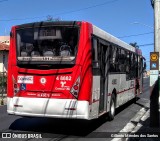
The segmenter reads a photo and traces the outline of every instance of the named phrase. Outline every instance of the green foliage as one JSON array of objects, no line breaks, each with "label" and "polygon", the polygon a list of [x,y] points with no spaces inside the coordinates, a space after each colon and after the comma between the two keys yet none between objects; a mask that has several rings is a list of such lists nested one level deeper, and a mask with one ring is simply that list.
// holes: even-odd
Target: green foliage
[{"label": "green foliage", "polygon": [[61,17],[53,18],[53,16],[49,15],[48,14],[47,19],[46,21],[50,22],[55,21],[61,21],[61,18],[59,18]]},{"label": "green foliage", "polygon": [[2,86],[5,87],[7,86],[7,76],[5,74],[4,77],[1,73],[0,75],[0,89]]},{"label": "green foliage", "polygon": [[130,45],[136,48],[139,48],[138,44],[136,43],[138,42],[133,42],[135,43],[130,43]]}]

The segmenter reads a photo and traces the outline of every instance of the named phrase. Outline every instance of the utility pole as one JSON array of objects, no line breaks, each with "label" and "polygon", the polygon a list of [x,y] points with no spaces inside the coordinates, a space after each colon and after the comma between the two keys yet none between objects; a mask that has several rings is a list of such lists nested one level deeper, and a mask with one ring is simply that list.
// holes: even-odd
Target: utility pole
[{"label": "utility pole", "polygon": [[154,39],[155,43],[154,50],[156,52],[160,52],[160,0],[152,0],[154,3],[153,7],[154,5],[154,20],[155,18],[154,25],[155,33],[154,34],[155,38]]},{"label": "utility pole", "polygon": [[[160,42],[160,0],[151,0],[151,4],[154,9],[154,52],[150,53],[150,86],[150,126],[153,127],[159,127],[159,72],[160,66],[159,68],[160,62],[159,64]],[[155,69],[154,67],[155,65]]]}]

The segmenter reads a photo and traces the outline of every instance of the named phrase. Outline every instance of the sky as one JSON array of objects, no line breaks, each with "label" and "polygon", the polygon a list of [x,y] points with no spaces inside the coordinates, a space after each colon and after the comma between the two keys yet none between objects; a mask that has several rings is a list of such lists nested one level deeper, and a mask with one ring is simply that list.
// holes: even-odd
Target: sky
[{"label": "sky", "polygon": [[126,43],[130,43],[137,42],[137,43],[142,51],[143,55],[146,59],[147,65],[147,69],[149,69],[149,64],[150,52],[154,51],[153,42],[154,44],[154,28],[153,30],[154,22],[154,12],[150,2],[150,0],[77,0],[19,0],[0,0],[0,36],[9,35],[11,27],[15,25],[46,20],[48,15],[52,16],[54,18],[58,18],[67,21],[69,20],[87,21],[95,25],[116,37],[126,42]]}]

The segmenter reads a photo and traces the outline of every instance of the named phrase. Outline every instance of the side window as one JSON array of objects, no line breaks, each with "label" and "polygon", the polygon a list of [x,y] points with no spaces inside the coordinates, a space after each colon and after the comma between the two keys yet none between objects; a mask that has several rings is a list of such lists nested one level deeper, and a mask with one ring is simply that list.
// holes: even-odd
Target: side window
[{"label": "side window", "polygon": [[114,64],[114,54],[113,56],[114,52],[113,54],[114,49],[111,44],[110,47],[110,54],[109,52],[110,58],[109,56],[110,60],[110,72],[114,72],[115,69]]},{"label": "side window", "polygon": [[130,72],[130,78],[133,79],[134,77],[134,66],[133,53],[130,53],[130,69],[131,67]]},{"label": "side window", "polygon": [[128,50],[126,53],[126,79],[129,80],[130,78],[130,52]]},{"label": "side window", "polygon": [[98,40],[97,39],[93,37],[92,40],[92,62],[93,68],[99,68],[99,64],[98,59],[99,61],[98,55],[99,57],[98,44]]},{"label": "side window", "polygon": [[98,57],[97,46],[97,39],[93,38],[92,43],[93,44],[92,51],[92,60],[94,61],[98,61]]},{"label": "side window", "polygon": [[141,74],[141,59],[139,55],[138,56],[138,78],[140,78]]},{"label": "side window", "polygon": [[126,53],[123,49],[119,49],[119,68],[120,72],[126,72]]},{"label": "side window", "polygon": [[118,59],[119,55],[118,52],[119,50],[116,46],[115,48],[115,64],[116,70],[114,71],[119,72],[120,72],[119,67]]},{"label": "side window", "polygon": [[131,56],[131,77],[132,79],[136,77],[136,70],[135,72],[136,68],[136,58],[135,54],[132,53]]},{"label": "side window", "polygon": [[114,46],[111,46],[110,44],[110,72],[118,72],[119,71],[118,68],[119,70],[118,63],[118,48]]}]

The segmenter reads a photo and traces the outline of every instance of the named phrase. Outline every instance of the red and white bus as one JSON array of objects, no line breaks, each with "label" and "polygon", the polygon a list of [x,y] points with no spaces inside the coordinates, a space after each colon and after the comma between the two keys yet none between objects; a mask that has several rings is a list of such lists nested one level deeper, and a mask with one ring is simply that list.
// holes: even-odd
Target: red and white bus
[{"label": "red and white bus", "polygon": [[39,22],[13,26],[10,35],[10,48],[8,66],[8,79],[7,110],[8,114],[13,114],[23,116],[61,118],[82,119],[86,119],[88,120],[96,118],[106,113],[109,113],[109,118],[112,120],[115,114],[115,109],[121,105],[132,99],[142,91],[143,81],[142,75],[144,62],[143,61],[142,52],[134,47],[129,45],[90,23],[83,21],[57,21],[53,22]]}]

